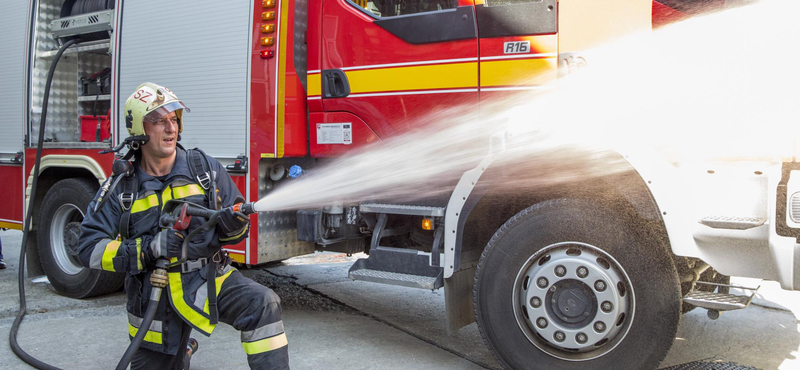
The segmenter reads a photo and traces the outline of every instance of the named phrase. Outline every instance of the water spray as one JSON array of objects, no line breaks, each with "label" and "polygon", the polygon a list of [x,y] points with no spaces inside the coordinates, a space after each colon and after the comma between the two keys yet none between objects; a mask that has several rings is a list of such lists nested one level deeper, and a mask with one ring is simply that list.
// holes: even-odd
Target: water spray
[{"label": "water spray", "polygon": [[635,146],[655,150],[666,165],[678,167],[691,162],[759,160],[794,157],[798,147],[796,126],[800,96],[800,71],[780,61],[796,59],[798,52],[794,46],[800,44],[800,26],[790,17],[800,9],[800,5],[790,1],[775,0],[692,19],[645,34],[634,35],[585,53],[589,66],[527,93],[521,93],[501,101],[482,102],[479,109],[472,106],[437,111],[411,127],[420,128],[326,163],[287,185],[277,189],[256,204],[257,211],[321,207],[334,201],[358,203],[367,195],[383,199],[414,200],[449,192],[463,172],[476,166],[489,151],[489,137],[501,131],[507,138],[504,152],[492,166],[505,166],[526,181],[505,183],[502,188],[513,195],[520,187],[549,186],[603,177],[631,170],[623,155]]}]

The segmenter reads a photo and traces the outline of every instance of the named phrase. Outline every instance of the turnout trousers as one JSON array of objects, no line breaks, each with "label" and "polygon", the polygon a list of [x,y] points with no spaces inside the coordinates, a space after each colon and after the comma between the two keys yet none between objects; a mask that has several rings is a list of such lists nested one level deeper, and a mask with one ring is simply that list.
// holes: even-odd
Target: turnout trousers
[{"label": "turnout trousers", "polygon": [[[218,294],[218,303],[219,321],[230,325],[240,331],[242,344],[245,351],[250,369],[261,370],[289,370],[288,344],[281,318],[280,299],[272,290],[245,277],[238,271],[233,271],[229,277],[224,281]],[[185,350],[192,327],[182,322],[184,328],[181,338],[181,349],[177,355],[170,355],[141,348],[135,353],[131,365],[131,370],[160,369],[180,370],[188,368],[188,362],[185,358]],[[182,320],[173,311],[173,320]],[[198,353],[203,351],[199,348]]]}]

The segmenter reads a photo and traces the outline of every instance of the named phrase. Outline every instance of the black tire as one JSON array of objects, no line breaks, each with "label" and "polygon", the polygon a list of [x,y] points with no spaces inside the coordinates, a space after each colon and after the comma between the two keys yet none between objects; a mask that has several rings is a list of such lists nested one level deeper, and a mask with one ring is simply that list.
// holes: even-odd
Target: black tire
[{"label": "black tire", "polygon": [[[625,212],[615,213],[584,200],[566,199],[547,201],[527,208],[508,220],[492,237],[482,255],[476,271],[474,287],[474,309],[481,335],[493,354],[505,369],[526,369],[559,370],[590,369],[641,370],[656,369],[672,345],[679,322],[681,307],[679,278],[669,252],[666,247],[644,233],[629,220],[624,220]],[[550,342],[534,327],[540,314],[548,317],[552,331],[562,322],[552,312],[563,312],[565,305],[555,305],[554,293],[534,302],[535,295],[567,291],[574,286],[558,284],[581,279],[567,276],[551,283],[545,290],[535,290],[540,277],[525,275],[522,271],[542,271],[549,268],[558,276],[557,268],[551,268],[551,250],[554,261],[569,261],[570,252],[577,250],[590,260],[597,254],[598,266],[615,266],[631,287],[614,290],[623,302],[628,299],[632,304],[622,304],[633,316],[621,314],[623,321],[613,319],[605,332],[608,337],[595,342],[594,336],[581,350],[566,350],[553,345],[559,332],[553,332]],[[597,337],[596,320],[600,320],[598,303],[602,296],[589,283],[583,297],[597,295],[595,300],[581,300],[586,310],[595,310],[593,314],[582,311],[586,318],[584,324],[571,324],[581,333],[570,332],[576,343],[580,343],[579,334],[588,330]],[[544,311],[532,311],[537,303]],[[529,302],[514,297],[532,297]],[[580,270],[570,266],[569,273]],[[523,301],[519,309],[511,307]]]},{"label": "black tire", "polygon": [[38,250],[42,267],[51,284],[60,294],[74,298],[85,298],[117,291],[124,282],[124,274],[91,269],[82,267],[77,256],[77,239],[80,235],[80,223],[98,187],[96,182],[78,178],[60,180],[49,189],[43,200],[38,222]]}]

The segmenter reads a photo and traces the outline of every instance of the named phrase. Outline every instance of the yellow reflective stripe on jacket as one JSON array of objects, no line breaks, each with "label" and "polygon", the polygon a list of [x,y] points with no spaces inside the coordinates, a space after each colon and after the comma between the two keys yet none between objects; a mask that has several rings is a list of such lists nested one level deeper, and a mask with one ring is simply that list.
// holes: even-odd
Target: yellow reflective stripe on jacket
[{"label": "yellow reflective stripe on jacket", "polygon": [[[221,276],[215,278],[216,292],[218,296],[220,291],[221,291],[221,287],[223,283],[230,275],[235,269],[231,268],[228,272]],[[206,314],[210,314],[209,309],[209,302],[207,298],[206,298],[203,310]]]},{"label": "yellow reflective stripe on jacket", "polygon": [[[194,195],[205,195],[203,188],[196,184],[189,184],[177,187],[168,186],[163,190],[161,199],[162,201],[162,207],[168,201],[172,199],[179,199]],[[131,208],[131,213],[135,213],[145,211],[159,204],[158,194],[151,194],[141,199],[137,199],[133,204]]]},{"label": "yellow reflective stripe on jacket", "polygon": [[106,244],[102,257],[101,262],[102,269],[107,271],[116,272],[113,265],[113,259],[116,255],[121,243],[118,241],[111,241]]},{"label": "yellow reflective stripe on jacket", "polygon": [[152,194],[144,198],[138,199],[133,202],[131,209],[131,213],[135,213],[145,211],[149,209],[158,205],[158,199],[156,194]]},{"label": "yellow reflective stripe on jacket", "polygon": [[137,238],[136,241],[136,247],[137,269],[138,271],[142,271],[144,270],[142,260],[143,259],[142,252],[141,248],[142,248],[141,242],[141,238]]},{"label": "yellow reflective stripe on jacket", "polygon": [[262,353],[278,349],[283,347],[288,344],[287,338],[285,333],[272,337],[260,340],[253,342],[242,342],[243,347],[247,355],[252,355]]},{"label": "yellow reflective stripe on jacket", "polygon": [[[197,330],[209,335],[213,332],[216,324],[211,324],[209,320],[193,309],[187,304],[184,298],[181,276],[181,272],[168,272],[169,278],[170,299],[174,307],[180,316],[192,324]],[[172,263],[173,262],[177,261],[177,258],[171,258]]]},{"label": "yellow reflective stripe on jacket", "polygon": [[[145,341],[158,344],[162,344],[162,333],[153,331],[147,331],[143,339]],[[133,326],[132,324],[128,323],[130,337],[135,337],[139,329]]]},{"label": "yellow reflective stripe on jacket", "polygon": [[240,233],[234,236],[227,238],[219,238],[220,241],[223,242],[234,240],[243,236],[247,231],[247,227],[244,227]]},{"label": "yellow reflective stripe on jacket", "polygon": [[171,186],[169,186],[163,190],[161,198],[162,200],[162,208],[168,201],[173,199],[172,196],[172,191]]},{"label": "yellow reflective stripe on jacket", "polygon": [[194,195],[204,195],[205,193],[203,189],[199,185],[195,184],[184,185],[186,186],[174,187],[172,189],[172,199],[179,199],[187,197]]}]

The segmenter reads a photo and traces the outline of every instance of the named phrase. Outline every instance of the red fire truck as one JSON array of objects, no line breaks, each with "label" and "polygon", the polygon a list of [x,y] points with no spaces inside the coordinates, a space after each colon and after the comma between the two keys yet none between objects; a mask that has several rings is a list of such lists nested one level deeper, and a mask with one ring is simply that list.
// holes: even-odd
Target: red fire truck
[{"label": "red fire truck", "polygon": [[[0,104],[0,176],[5,184],[0,211],[0,227],[22,229],[23,210],[30,196],[34,201],[34,215],[28,249],[31,275],[46,274],[56,290],[71,297],[86,297],[118,290],[122,278],[81,268],[74,253],[84,212],[102,182],[109,176],[114,155],[97,153],[119,144],[126,135],[122,106],[133,89],[145,80],[167,86],[191,107],[181,142],[185,147],[199,147],[223,162],[248,201],[258,200],[286,181],[290,166],[306,168],[405,132],[431,111],[485,102],[517,92],[531,90],[554,77],[582,51],[611,38],[660,25],[697,13],[697,4],[710,1],[666,0],[239,0],[187,2],[139,0],[34,0],[4,3],[0,24],[5,58],[0,58],[3,94]],[[371,253],[351,269],[350,278],[431,289],[446,288],[449,329],[455,329],[474,321],[472,298],[473,279],[482,248],[461,249],[466,217],[445,219],[452,208],[446,203],[420,206],[383,204],[335,205],[317,210],[266,212],[253,216],[249,240],[227,249],[235,262],[256,265],[322,250]],[[484,336],[504,364],[516,368],[521,365],[503,347],[526,352],[538,348],[545,358],[572,361],[595,361],[597,368],[623,368],[622,364],[649,364],[668,349],[661,344],[671,340],[670,333],[661,333],[651,354],[628,355],[630,340],[624,341],[632,322],[633,303],[615,307],[597,306],[605,312],[621,312],[620,321],[589,323],[595,334],[570,336],[562,346],[558,330],[548,339],[534,338],[548,323],[518,317],[529,342],[511,345],[490,333]],[[66,50],[52,84],[38,188],[35,194],[29,194],[47,70],[60,45],[71,37],[83,42]],[[420,234],[433,245],[383,247],[381,238],[402,232]],[[685,294],[708,265],[692,262]],[[504,213],[503,220],[475,237],[484,244],[512,213]],[[614,259],[595,251],[599,265],[614,269]],[[607,283],[629,284],[623,272]],[[477,316],[483,331],[495,324]],[[454,226],[453,235],[442,236],[445,226]],[[620,366],[602,367],[603,361],[611,361]],[[429,228],[418,225],[420,219],[429,221]],[[342,238],[327,239],[329,230]],[[567,255],[581,248],[563,250]]]}]

